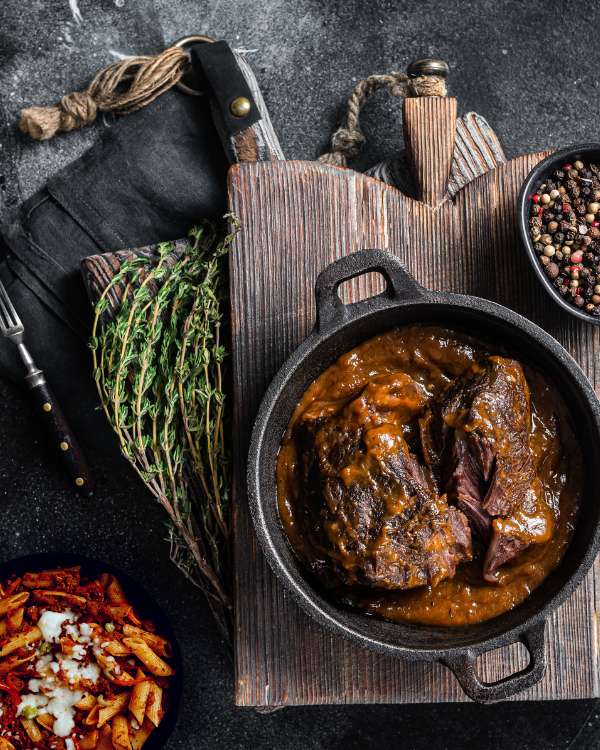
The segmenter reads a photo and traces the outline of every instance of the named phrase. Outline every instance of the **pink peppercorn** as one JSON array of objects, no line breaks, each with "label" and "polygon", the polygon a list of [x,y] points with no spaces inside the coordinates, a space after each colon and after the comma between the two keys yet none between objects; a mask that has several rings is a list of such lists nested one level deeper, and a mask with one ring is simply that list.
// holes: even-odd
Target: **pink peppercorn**
[{"label": "pink peppercorn", "polygon": [[574,263],[578,263],[582,261],[583,256],[581,252],[576,252],[571,255],[571,259]]},{"label": "pink peppercorn", "polygon": [[596,221],[593,221],[591,224],[592,227],[596,227],[600,226],[600,222]]},{"label": "pink peppercorn", "polygon": [[563,209],[563,213],[567,213],[571,211],[571,207],[570,204],[563,204],[562,211]]},{"label": "pink peppercorn", "polygon": [[563,168],[564,169],[572,169],[572,165],[568,164],[565,164]]},{"label": "pink peppercorn", "polygon": [[533,200],[535,203],[539,203],[540,201],[540,197],[539,195],[535,195],[534,197],[533,195]]}]

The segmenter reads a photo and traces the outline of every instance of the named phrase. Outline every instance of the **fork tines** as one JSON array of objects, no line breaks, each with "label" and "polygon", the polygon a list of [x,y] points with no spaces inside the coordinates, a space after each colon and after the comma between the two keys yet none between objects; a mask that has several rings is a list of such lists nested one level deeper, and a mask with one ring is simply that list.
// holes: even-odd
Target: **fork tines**
[{"label": "fork tines", "polygon": [[23,332],[24,328],[22,323],[13,306],[1,281],[0,282],[0,329],[4,336],[10,336],[14,334]]}]

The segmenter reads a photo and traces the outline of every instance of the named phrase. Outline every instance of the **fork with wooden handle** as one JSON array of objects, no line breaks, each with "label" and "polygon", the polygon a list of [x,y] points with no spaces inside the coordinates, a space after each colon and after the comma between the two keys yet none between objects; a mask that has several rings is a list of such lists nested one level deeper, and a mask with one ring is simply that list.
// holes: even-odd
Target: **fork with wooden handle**
[{"label": "fork with wooden handle", "polygon": [[24,327],[13,306],[4,287],[0,281],[0,329],[5,337],[15,344],[28,371],[25,377],[34,396],[40,414],[51,438],[60,450],[67,472],[77,491],[85,497],[91,497],[95,491],[95,483],[73,434],[46,380],[42,371],[38,369],[24,343]]}]

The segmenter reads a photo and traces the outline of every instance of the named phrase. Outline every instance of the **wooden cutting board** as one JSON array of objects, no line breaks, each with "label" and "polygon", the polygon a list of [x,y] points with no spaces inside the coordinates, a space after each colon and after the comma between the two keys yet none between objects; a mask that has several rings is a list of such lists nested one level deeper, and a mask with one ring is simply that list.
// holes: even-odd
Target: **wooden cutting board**
[{"label": "wooden cutting board", "polygon": [[[499,165],[469,182],[451,197],[447,192],[455,145],[456,101],[451,99],[429,98],[404,101],[405,142],[420,200],[409,199],[393,187],[356,172],[310,162],[262,162],[234,165],[229,176],[230,208],[243,223],[230,254],[235,403],[235,594],[236,610],[235,703],[262,707],[300,704],[445,702],[468,700],[450,671],[438,664],[407,663],[363,650],[330,633],[305,615],[271,573],[255,537],[245,495],[245,461],[254,418],[268,384],[286,358],[309,333],[315,321],[313,289],[318,273],[336,258],[363,248],[383,248],[399,256],[418,280],[429,288],[486,297],[525,315],[557,338],[599,388],[598,346],[599,328],[576,321],[557,307],[535,279],[517,234],[516,212],[518,191],[526,175],[547,153],[527,155]],[[551,618],[546,633],[549,649],[549,669],[543,682],[514,700],[586,698],[599,696],[596,592],[600,593],[600,568],[598,562],[579,589]],[[482,679],[491,682],[526,666],[526,649],[519,644],[480,657]],[[377,280],[361,278],[349,292],[348,302],[378,291]]]}]

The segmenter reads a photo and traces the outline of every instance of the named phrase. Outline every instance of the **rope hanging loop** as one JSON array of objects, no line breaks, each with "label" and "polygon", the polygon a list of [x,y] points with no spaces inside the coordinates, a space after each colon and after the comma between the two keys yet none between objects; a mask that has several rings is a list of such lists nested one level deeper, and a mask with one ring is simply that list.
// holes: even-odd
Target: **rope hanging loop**
[{"label": "rope hanging loop", "polygon": [[366,140],[359,127],[359,115],[362,108],[373,94],[382,89],[387,89],[393,97],[404,98],[431,96],[446,97],[445,78],[449,69],[444,61],[427,59],[413,62],[408,66],[406,75],[394,72],[388,75],[373,75],[360,82],[356,87],[350,97],[344,125],[334,132],[331,143],[331,151],[319,157],[318,162],[345,168],[349,160],[355,159]]}]

